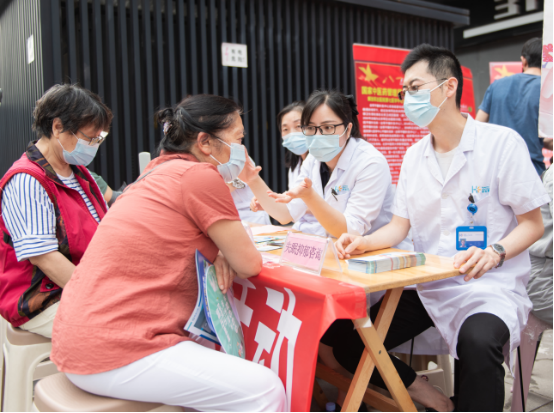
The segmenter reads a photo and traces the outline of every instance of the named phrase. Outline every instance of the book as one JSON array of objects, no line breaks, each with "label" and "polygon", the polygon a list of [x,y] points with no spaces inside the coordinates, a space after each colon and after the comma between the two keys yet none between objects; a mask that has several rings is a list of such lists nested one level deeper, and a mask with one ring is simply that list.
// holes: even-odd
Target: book
[{"label": "book", "polygon": [[354,258],[347,260],[349,270],[359,271],[364,273],[371,274],[413,267],[425,264],[426,259],[424,253],[412,252],[401,252],[397,253],[385,253],[373,256]]},{"label": "book", "polygon": [[257,250],[261,252],[265,252],[283,248],[285,242],[286,236],[254,236],[254,240]]},{"label": "book", "polygon": [[195,256],[198,282],[198,298],[192,314],[185,326],[185,330],[221,346],[226,353],[245,359],[245,348],[244,337],[234,299],[232,288],[228,290],[227,294],[223,294],[218,285],[215,267],[197,249]]}]

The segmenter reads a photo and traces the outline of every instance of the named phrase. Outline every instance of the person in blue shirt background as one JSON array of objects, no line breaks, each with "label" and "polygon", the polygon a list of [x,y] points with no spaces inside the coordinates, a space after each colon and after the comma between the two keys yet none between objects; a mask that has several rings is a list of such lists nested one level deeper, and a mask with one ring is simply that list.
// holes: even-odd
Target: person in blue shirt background
[{"label": "person in blue shirt background", "polygon": [[539,175],[546,170],[542,150],[543,146],[552,151],[552,139],[544,139],[538,137],[538,122],[541,76],[541,64],[542,42],[541,38],[532,38],[525,43],[522,49],[521,57],[523,73],[499,79],[492,83],[487,90],[476,117],[476,121],[487,122],[512,128],[521,135],[527,144],[533,164]]}]

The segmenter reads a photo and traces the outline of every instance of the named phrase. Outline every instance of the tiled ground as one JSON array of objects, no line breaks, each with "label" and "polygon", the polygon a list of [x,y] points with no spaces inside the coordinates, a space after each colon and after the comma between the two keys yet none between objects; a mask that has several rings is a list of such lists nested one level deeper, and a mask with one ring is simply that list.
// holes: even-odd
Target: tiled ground
[{"label": "tiled ground", "polygon": [[[547,412],[553,412],[553,330],[548,330],[544,332],[542,341],[539,349],[534,367],[531,381],[530,390],[527,402],[526,411]],[[505,400],[504,411],[511,411],[511,406],[512,396],[511,389],[513,382],[513,378],[506,367],[506,376],[505,380],[506,396]],[[337,394],[336,388],[320,380],[318,380],[327,397],[331,401],[336,400]],[[312,403],[312,411],[322,411],[313,400]],[[420,411],[425,411],[421,407]]]}]

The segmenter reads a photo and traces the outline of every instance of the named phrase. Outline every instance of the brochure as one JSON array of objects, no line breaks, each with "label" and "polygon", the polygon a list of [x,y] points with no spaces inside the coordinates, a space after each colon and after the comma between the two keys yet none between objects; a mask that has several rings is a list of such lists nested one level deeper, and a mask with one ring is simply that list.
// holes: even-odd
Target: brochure
[{"label": "brochure", "polygon": [[254,240],[257,250],[261,252],[265,252],[279,249],[283,248],[286,236],[254,236]]},{"label": "brochure", "polygon": [[226,295],[222,293],[218,285],[215,268],[197,249],[196,254],[196,264],[199,290],[196,306],[184,330],[220,345],[226,353],[245,359],[245,347],[242,329],[234,301],[234,296],[231,288]]}]

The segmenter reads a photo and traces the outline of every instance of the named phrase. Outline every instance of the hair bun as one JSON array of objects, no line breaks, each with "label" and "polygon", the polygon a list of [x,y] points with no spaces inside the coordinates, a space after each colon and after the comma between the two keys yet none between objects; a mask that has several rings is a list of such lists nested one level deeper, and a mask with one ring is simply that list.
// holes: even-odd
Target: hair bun
[{"label": "hair bun", "polygon": [[164,125],[164,123],[173,121],[174,115],[174,110],[171,108],[167,108],[158,112],[158,122],[160,125]]}]

